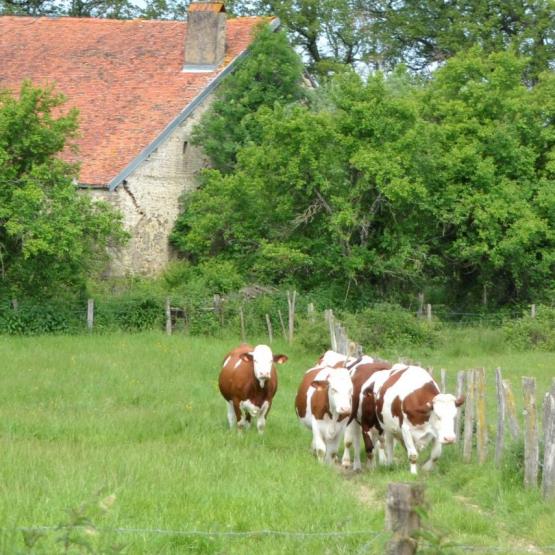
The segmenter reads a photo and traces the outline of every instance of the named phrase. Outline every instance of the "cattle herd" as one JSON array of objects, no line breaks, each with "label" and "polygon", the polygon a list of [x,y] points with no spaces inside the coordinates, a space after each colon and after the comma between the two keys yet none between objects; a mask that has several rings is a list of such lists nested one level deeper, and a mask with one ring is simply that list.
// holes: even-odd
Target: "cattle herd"
[{"label": "cattle herd", "polygon": [[[416,474],[418,453],[432,442],[430,456],[422,468],[430,471],[441,454],[443,444],[455,442],[454,422],[458,409],[465,399],[442,393],[428,371],[418,366],[375,360],[366,354],[357,358],[328,350],[303,376],[295,400],[295,408],[299,420],[312,431],[312,451],[320,461],[331,463],[337,459],[340,442],[344,439],[342,466],[361,470],[360,440],[363,440],[368,464],[372,466],[374,445],[378,446],[378,459],[381,464],[390,465],[393,460],[393,448],[395,439],[404,446],[409,460],[411,473]],[[282,354],[274,355],[269,346],[243,344],[230,352],[224,360],[219,379],[219,388],[228,405],[227,416],[230,427],[245,428],[255,417],[260,434],[264,431],[267,416],[277,389],[277,376],[276,365],[287,361],[288,357]],[[351,462],[351,448],[354,456]]]}]

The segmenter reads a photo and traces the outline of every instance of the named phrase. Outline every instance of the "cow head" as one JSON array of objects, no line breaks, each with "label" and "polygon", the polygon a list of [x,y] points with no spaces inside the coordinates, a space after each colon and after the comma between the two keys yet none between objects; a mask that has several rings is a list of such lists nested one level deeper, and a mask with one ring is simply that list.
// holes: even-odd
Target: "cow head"
[{"label": "cow head", "polygon": [[288,360],[287,356],[282,354],[278,355],[274,355],[269,347],[265,345],[257,345],[252,352],[242,354],[241,359],[246,362],[252,362],[254,371],[255,377],[259,382],[260,386],[264,387],[265,383],[271,376],[272,369],[274,363],[282,364]]},{"label": "cow head", "polygon": [[438,394],[432,400],[432,402],[427,404],[429,412],[434,414],[433,424],[438,436],[440,442],[445,444],[454,443],[456,439],[454,423],[457,412],[457,408],[464,403],[464,397],[457,398],[450,394]]},{"label": "cow head", "polygon": [[352,409],[352,404],[353,384],[349,373],[346,368],[332,368],[326,380],[314,380],[311,385],[317,390],[326,390],[328,394],[329,409],[332,415],[340,417],[350,416]]}]

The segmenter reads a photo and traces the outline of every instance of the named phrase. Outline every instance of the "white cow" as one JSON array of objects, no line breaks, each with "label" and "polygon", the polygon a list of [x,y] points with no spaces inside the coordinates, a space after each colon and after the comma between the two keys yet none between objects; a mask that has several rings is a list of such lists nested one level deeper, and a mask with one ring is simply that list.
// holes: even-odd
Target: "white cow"
[{"label": "white cow", "polygon": [[306,372],[299,387],[295,402],[296,412],[301,422],[313,432],[312,448],[319,461],[330,463],[336,458],[341,437],[351,413],[353,387],[349,372],[346,368],[336,368],[318,366]]}]

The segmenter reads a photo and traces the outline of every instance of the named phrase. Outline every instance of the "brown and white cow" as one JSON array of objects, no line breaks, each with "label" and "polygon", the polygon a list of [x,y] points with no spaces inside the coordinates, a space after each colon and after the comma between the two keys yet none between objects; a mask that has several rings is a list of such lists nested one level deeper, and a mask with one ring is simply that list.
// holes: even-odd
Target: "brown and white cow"
[{"label": "brown and white cow", "polygon": [[361,410],[368,423],[383,431],[386,464],[391,464],[393,459],[393,442],[396,438],[405,446],[410,463],[410,472],[417,475],[417,465],[418,453],[432,441],[431,457],[423,466],[423,470],[432,470],[435,463],[440,456],[444,444],[454,443],[455,439],[454,423],[458,407],[464,403],[464,396],[458,399],[450,394],[441,394],[437,384],[426,370],[420,367],[397,364],[390,370],[376,372],[370,378],[363,392]]},{"label": "brown and white cow", "polygon": [[296,412],[301,422],[313,432],[312,450],[319,460],[330,464],[336,457],[341,437],[351,413],[352,399],[352,384],[349,372],[345,367],[335,368],[327,366],[318,366],[307,371],[304,376],[299,387],[295,401]]},{"label": "brown and white cow", "polygon": [[352,413],[346,428],[344,438],[344,449],[342,461],[342,465],[346,468],[351,468],[350,448],[354,448],[353,470],[361,470],[360,445],[361,436],[364,441],[368,464],[372,464],[373,443],[371,435],[377,432],[374,427],[374,417],[370,420],[364,417],[362,410],[362,393],[369,383],[371,376],[377,372],[392,369],[392,364],[386,361],[374,361],[355,364],[350,370],[351,379],[353,384],[352,409]]},{"label": "brown and white cow", "polygon": [[259,433],[263,433],[266,423],[266,417],[271,407],[272,401],[277,389],[278,382],[276,368],[274,363],[281,364],[287,361],[288,357],[282,354],[274,355],[269,347],[265,345],[252,346],[245,343],[230,352],[224,360],[219,377],[219,388],[222,395],[228,404],[227,417],[230,428],[237,424],[238,430],[250,425],[251,418],[257,417],[257,428]]}]

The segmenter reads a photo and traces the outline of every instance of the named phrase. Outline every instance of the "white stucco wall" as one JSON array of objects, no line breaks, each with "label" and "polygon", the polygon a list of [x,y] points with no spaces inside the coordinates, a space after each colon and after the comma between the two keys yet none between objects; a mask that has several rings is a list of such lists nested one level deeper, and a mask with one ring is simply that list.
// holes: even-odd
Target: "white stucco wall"
[{"label": "white stucco wall", "polygon": [[190,141],[191,131],[211,102],[209,97],[202,105],[173,132],[159,148],[155,151],[113,192],[105,191],[93,191],[94,196],[108,201],[122,212],[125,229],[131,234],[131,238],[126,246],[112,253],[112,260],[109,272],[110,276],[140,275],[151,276],[161,273],[173,255],[169,242],[169,237],[179,212],[179,199],[183,192],[196,188],[196,176],[199,171],[209,165],[209,161],[200,148],[193,146]]}]

